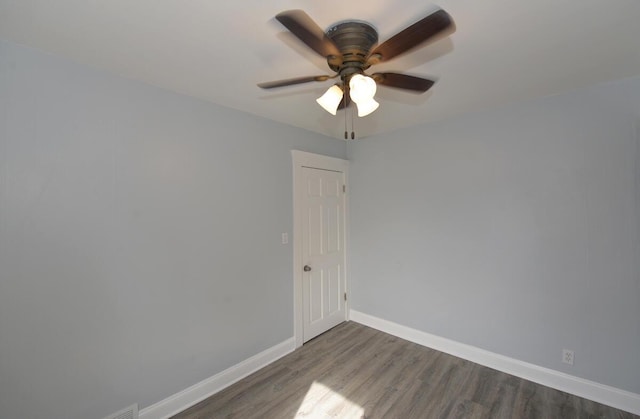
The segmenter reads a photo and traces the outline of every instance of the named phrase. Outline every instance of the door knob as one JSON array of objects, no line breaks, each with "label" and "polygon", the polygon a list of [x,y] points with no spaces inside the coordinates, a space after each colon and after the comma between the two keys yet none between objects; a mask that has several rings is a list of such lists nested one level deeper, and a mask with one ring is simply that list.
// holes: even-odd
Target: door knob
[{"label": "door knob", "polygon": [[306,273],[307,272],[311,271],[311,267],[309,265],[305,265],[303,269]]}]

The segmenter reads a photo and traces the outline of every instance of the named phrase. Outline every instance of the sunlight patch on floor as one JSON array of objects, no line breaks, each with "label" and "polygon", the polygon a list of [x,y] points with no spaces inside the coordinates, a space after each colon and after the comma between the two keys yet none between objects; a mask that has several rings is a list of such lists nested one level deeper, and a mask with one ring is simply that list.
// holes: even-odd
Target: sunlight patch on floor
[{"label": "sunlight patch on floor", "polygon": [[314,381],[310,387],[296,414],[297,418],[301,417],[316,418],[333,418],[337,417],[344,418],[360,418],[364,417],[364,408],[353,402],[342,395],[338,392],[321,383]]}]

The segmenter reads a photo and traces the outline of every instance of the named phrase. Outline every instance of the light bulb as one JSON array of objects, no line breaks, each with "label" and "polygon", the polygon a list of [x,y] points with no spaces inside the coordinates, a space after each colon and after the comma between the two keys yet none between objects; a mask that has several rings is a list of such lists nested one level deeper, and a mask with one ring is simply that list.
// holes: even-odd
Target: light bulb
[{"label": "light bulb", "polygon": [[328,112],[332,114],[332,115],[336,115],[337,109],[342,99],[343,95],[343,91],[336,85],[334,85],[327,90],[321,97],[315,101]]}]

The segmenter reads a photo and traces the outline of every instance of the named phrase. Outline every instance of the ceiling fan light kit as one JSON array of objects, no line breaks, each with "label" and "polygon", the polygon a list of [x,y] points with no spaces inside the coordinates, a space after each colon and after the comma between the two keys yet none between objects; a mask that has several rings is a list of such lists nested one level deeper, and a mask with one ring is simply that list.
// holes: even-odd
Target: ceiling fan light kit
[{"label": "ceiling fan light kit", "polygon": [[352,101],[357,104],[359,117],[368,115],[377,109],[379,105],[375,100],[376,84],[418,93],[425,93],[435,82],[431,80],[399,73],[375,73],[370,76],[364,73],[373,65],[386,61],[435,39],[439,36],[453,31],[456,27],[448,13],[441,9],[430,14],[378,45],[378,34],[374,27],[366,22],[355,20],[344,21],[331,26],[325,33],[303,10],[289,10],[276,15],[276,19],[294,35],[314,51],[325,58],[330,69],[337,73],[332,76],[326,75],[302,77],[258,84],[260,88],[269,89],[316,81],[320,82],[339,77],[342,83],[331,87],[316,101],[329,113],[336,115],[338,109],[348,107]]}]

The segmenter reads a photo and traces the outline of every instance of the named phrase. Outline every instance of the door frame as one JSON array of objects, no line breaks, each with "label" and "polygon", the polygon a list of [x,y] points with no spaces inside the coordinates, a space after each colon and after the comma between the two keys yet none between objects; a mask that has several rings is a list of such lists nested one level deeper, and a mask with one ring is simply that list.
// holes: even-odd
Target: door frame
[{"label": "door frame", "polygon": [[[349,164],[348,160],[296,150],[291,150],[293,167],[293,258],[294,331],[295,348],[301,347],[303,343],[303,273],[302,248],[303,244],[302,235],[302,195],[299,189],[304,186],[302,171],[304,167],[342,172],[344,176],[344,183],[348,192],[349,188]],[[345,320],[349,319],[350,296],[349,287],[348,243],[349,227],[348,211],[349,206],[348,201],[349,194],[344,193],[344,218],[343,239],[344,247],[345,287],[348,297],[345,303]]]}]

